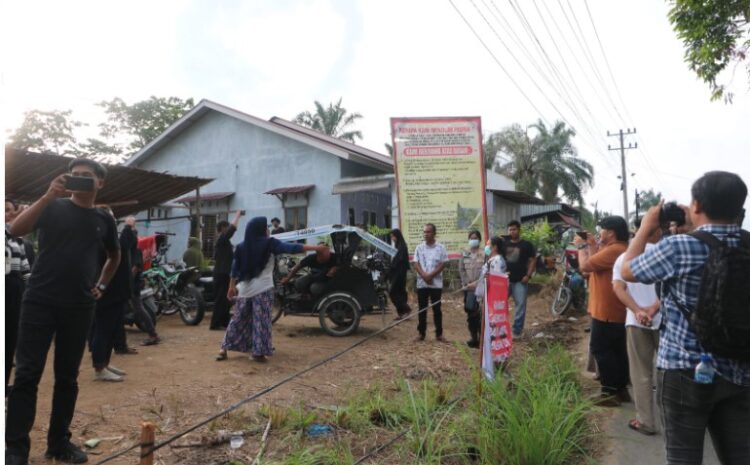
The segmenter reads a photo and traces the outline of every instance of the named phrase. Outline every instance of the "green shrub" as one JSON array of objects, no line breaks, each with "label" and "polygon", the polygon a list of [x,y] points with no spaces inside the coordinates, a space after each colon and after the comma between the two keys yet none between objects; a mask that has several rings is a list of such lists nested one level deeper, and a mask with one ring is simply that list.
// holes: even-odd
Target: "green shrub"
[{"label": "green shrub", "polygon": [[521,238],[532,243],[537,251],[539,253],[544,257],[554,255],[560,250],[561,246],[559,241],[555,232],[550,226],[547,221],[535,224],[532,226],[524,226],[521,231]]}]

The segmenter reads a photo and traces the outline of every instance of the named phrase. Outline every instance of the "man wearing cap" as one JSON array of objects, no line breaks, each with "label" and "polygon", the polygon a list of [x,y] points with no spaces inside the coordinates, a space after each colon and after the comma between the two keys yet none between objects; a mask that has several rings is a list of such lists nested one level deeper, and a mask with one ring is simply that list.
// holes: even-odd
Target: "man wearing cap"
[{"label": "man wearing cap", "polygon": [[574,241],[579,250],[579,260],[581,272],[590,273],[588,311],[592,318],[590,348],[600,370],[601,396],[601,406],[619,406],[620,402],[626,402],[630,400],[626,387],[629,379],[625,324],[626,318],[626,309],[613,290],[612,281],[612,272],[616,259],[626,251],[629,234],[627,223],[621,216],[610,216],[602,219],[598,225],[601,229],[599,244],[590,233],[586,241],[576,234]]}]

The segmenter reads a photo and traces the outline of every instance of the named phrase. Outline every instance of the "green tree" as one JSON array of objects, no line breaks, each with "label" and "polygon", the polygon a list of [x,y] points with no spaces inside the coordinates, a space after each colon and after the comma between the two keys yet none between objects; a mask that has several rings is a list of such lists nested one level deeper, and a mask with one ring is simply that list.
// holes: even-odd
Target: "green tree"
[{"label": "green tree", "polygon": [[48,111],[32,110],[24,113],[24,119],[20,127],[10,134],[8,145],[17,149],[34,151],[44,153],[53,153],[61,155],[69,155],[82,156],[81,150],[74,135],[74,129],[83,126],[83,123],[72,118],[72,110],[54,110]]},{"label": "green tree", "polygon": [[653,189],[649,189],[644,191],[638,192],[638,198],[636,199],[637,205],[637,210],[641,216],[650,208],[658,204],[663,198],[661,192],[657,192]]},{"label": "green tree", "polygon": [[499,172],[512,178],[516,184],[516,190],[532,195],[536,195],[539,186],[538,179],[538,172],[535,165],[535,157],[537,153],[537,141],[529,138],[527,133],[521,125],[513,124],[496,133],[490,134],[484,142],[483,147],[486,167],[493,167]]},{"label": "green tree", "polygon": [[120,154],[126,152],[133,152],[139,150],[157,137],[194,106],[193,98],[183,99],[176,97],[158,97],[152,96],[148,99],[128,105],[122,98],[117,97],[109,101],[102,101],[97,105],[103,108],[107,116],[107,122],[99,124],[100,134],[105,140],[89,139],[89,147],[100,149],[112,154]]},{"label": "green tree", "polygon": [[342,97],[335,104],[330,102],[327,108],[318,101],[314,102],[315,108],[315,112],[306,111],[300,112],[293,121],[330,136],[354,143],[358,139],[362,139],[362,131],[349,129],[357,120],[362,118],[362,115],[358,113],[349,113],[342,105]]},{"label": "green tree", "polygon": [[682,40],[685,48],[685,60],[693,72],[710,87],[712,101],[724,97],[726,101],[731,102],[732,94],[726,90],[726,85],[718,82],[720,74],[734,62],[736,67],[744,62],[750,78],[750,62],[748,62],[748,51],[750,51],[750,0],[670,0],[671,7],[667,15],[678,37]]},{"label": "green tree", "polygon": [[591,164],[578,157],[576,149],[572,142],[575,132],[560,121],[556,122],[551,131],[541,120],[530,126],[538,131],[532,140],[520,125],[512,125],[493,135],[500,150],[509,160],[500,165],[500,172],[513,178],[516,183],[516,189],[531,195],[538,195],[547,202],[558,202],[563,197],[575,204],[581,203],[585,189],[593,185],[593,168]]}]

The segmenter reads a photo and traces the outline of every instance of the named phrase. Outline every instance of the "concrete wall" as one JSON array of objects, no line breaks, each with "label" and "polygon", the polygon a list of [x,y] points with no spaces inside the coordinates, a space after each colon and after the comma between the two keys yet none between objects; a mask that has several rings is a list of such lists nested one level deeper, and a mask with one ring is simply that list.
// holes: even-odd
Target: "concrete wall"
[{"label": "concrete wall", "polygon": [[495,195],[488,191],[486,194],[489,228],[490,235],[506,234],[507,223],[513,220],[520,220],[519,211],[520,205]]},{"label": "concrete wall", "polygon": [[386,216],[391,217],[390,207],[391,201],[391,195],[390,190],[384,191],[380,192],[362,192],[346,194],[341,194],[341,224],[349,224],[349,208],[354,209],[355,215],[355,224],[363,223],[363,211],[372,212],[376,212],[376,225],[379,227],[386,227]]},{"label": "concrete wall", "polygon": [[[333,185],[340,179],[342,168],[341,159],[334,155],[217,112],[210,112],[160,150],[136,165],[140,168],[181,175],[216,179],[201,189],[202,194],[214,192],[235,192],[229,203],[230,210],[245,209],[248,213],[241,219],[239,231],[232,242],[241,242],[246,221],[255,216],[263,215],[270,219],[275,216],[284,219],[281,201],[274,196],[262,194],[272,189],[282,187],[314,184],[315,188],[310,193],[308,212],[308,223],[321,225],[341,222],[341,199],[331,194]],[[181,256],[186,246],[186,239],[175,237],[170,256]]]}]

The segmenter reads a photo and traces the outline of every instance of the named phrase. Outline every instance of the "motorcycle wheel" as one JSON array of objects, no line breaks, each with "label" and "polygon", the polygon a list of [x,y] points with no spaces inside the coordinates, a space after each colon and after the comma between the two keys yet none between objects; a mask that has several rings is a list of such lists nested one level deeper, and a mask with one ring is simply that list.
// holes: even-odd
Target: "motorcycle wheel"
[{"label": "motorcycle wheel", "polygon": [[322,329],[328,334],[332,336],[339,337],[347,336],[355,332],[359,326],[361,315],[361,311],[360,306],[357,301],[348,294],[340,293],[330,295],[323,299],[319,307],[319,318]]},{"label": "motorcycle wheel", "polygon": [[176,300],[177,307],[179,308],[180,316],[184,323],[191,326],[198,325],[203,319],[205,312],[205,303],[200,291],[192,285],[188,285],[183,290]]},{"label": "motorcycle wheel", "polygon": [[276,322],[280,319],[283,314],[283,305],[280,299],[279,299],[277,295],[274,300],[274,302],[272,310],[272,323]]},{"label": "motorcycle wheel", "polygon": [[572,291],[567,287],[561,285],[552,303],[551,308],[551,313],[556,316],[560,316],[567,310],[570,305],[572,298]]}]

